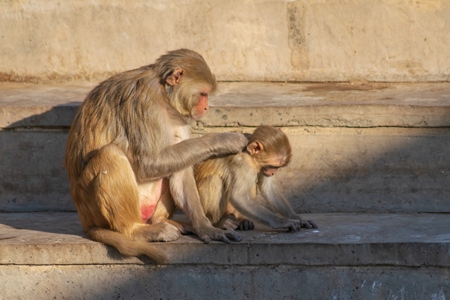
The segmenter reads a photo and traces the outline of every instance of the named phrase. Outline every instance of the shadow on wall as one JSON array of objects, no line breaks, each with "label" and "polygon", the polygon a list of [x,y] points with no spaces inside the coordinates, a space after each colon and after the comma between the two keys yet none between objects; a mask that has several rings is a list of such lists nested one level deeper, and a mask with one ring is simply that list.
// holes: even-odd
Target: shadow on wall
[{"label": "shadow on wall", "polygon": [[[296,210],[305,212],[450,212],[450,156],[446,154],[450,148],[450,128],[335,128],[301,127],[296,129],[284,128],[293,143],[294,158],[290,166],[281,170],[277,177],[281,182],[286,195]],[[0,153],[0,175],[2,179],[0,186],[0,211],[76,211],[69,194],[69,184],[63,163],[67,134],[77,108],[81,102],[72,102],[57,106],[44,113],[29,117],[8,126],[6,130],[0,131]]]},{"label": "shadow on wall", "polygon": [[[316,212],[450,212],[450,157],[447,152],[450,147],[450,128],[387,128],[307,128],[308,133],[294,136],[298,144],[292,165],[287,168],[282,182],[288,196],[297,211]],[[287,187],[294,186],[293,190]]]},{"label": "shadow on wall", "polygon": [[64,156],[67,134],[76,110],[81,102],[74,102],[56,106],[44,113],[31,116],[9,125],[0,132],[0,167],[0,175],[2,179],[0,185],[0,211],[12,212],[23,211],[75,211],[75,207],[69,195],[69,184],[64,165]]}]

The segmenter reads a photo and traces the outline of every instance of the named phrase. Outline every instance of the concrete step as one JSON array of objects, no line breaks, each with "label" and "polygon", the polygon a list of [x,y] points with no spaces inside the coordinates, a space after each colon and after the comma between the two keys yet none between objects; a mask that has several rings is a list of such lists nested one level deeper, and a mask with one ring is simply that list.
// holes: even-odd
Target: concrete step
[{"label": "concrete step", "polygon": [[448,271],[450,266],[450,217],[446,214],[305,214],[305,219],[315,220],[320,229],[295,232],[274,231],[259,227],[255,231],[241,232],[242,242],[229,244],[214,242],[205,245],[193,236],[184,236],[175,242],[157,243],[170,256],[170,264],[158,267],[146,258],[122,258],[116,250],[85,238],[76,213],[66,212],[42,212],[38,213],[0,213],[0,299],[212,299],[435,299],[445,299],[450,296],[450,276]]},{"label": "concrete step", "polygon": [[[222,82],[218,92],[211,100],[211,107],[205,118],[194,125],[194,133],[198,135],[218,131],[251,131],[256,125],[267,124],[282,127],[289,136],[294,150],[293,162],[277,175],[283,189],[296,210],[307,212],[450,212],[450,156],[446,154],[450,148],[450,83],[316,83]],[[0,211],[75,211],[68,193],[68,183],[63,165],[66,137],[75,112],[87,93],[95,84],[89,83],[40,84],[0,83]]]}]

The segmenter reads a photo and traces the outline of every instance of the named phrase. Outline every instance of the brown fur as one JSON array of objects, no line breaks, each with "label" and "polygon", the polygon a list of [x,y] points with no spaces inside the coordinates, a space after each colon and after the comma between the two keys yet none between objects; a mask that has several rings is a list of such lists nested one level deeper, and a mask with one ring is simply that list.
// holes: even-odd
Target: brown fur
[{"label": "brown fur", "polygon": [[[195,176],[203,208],[206,215],[216,227],[227,229],[253,229],[253,223],[245,218],[264,224],[273,228],[287,228],[291,230],[298,230],[302,227],[309,228],[318,228],[312,221],[303,222],[298,214],[292,208],[282,194],[271,176],[278,168],[286,166],[291,161],[292,151],[288,138],[282,131],[270,126],[259,126],[249,138],[249,142],[246,151],[226,157],[210,159],[200,164],[195,167]],[[270,176],[264,176],[263,170],[268,164],[274,167]]]},{"label": "brown fur", "polygon": [[[207,242],[212,239],[225,240],[236,237],[231,233],[218,232],[203,214],[192,172],[192,165],[214,155],[221,155],[239,152],[246,144],[245,136],[235,133],[219,133],[191,139],[189,121],[202,116],[207,109],[207,98],[216,88],[216,81],[204,59],[193,51],[181,49],[162,56],[153,64],[118,74],[102,82],[89,93],[77,112],[70,130],[66,150],[65,163],[70,181],[70,190],[84,230],[91,239],[116,247],[123,255],[132,256],[144,254],[159,262],[167,262],[167,256],[155,246],[146,241],[171,241],[177,239],[183,229],[175,222],[166,220],[177,206],[181,207],[191,219],[195,232]],[[159,201],[165,203],[167,215],[154,220],[153,224],[143,223],[143,207],[156,205]]]}]

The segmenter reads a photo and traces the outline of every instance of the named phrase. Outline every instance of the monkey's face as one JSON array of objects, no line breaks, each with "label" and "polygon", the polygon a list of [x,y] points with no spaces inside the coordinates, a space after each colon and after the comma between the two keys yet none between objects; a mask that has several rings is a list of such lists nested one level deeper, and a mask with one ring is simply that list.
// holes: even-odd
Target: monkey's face
[{"label": "monkey's face", "polygon": [[198,93],[200,94],[193,96],[197,99],[191,110],[191,117],[196,120],[200,118],[205,115],[208,109],[208,100],[210,89],[203,89]]},{"label": "monkey's face", "polygon": [[267,166],[263,166],[260,171],[263,175],[267,177],[271,177],[271,176],[275,175],[279,168],[283,167],[281,166],[265,165]]},{"label": "monkey's face", "polygon": [[286,166],[288,162],[285,156],[281,155],[277,149],[275,152],[269,152],[266,150],[264,150],[265,147],[257,141],[250,143],[247,147],[247,151],[254,159],[256,168],[259,168],[261,174],[268,177],[275,175],[279,168]]},{"label": "monkey's face", "polygon": [[190,81],[184,81],[186,82],[181,82],[178,86],[170,87],[168,91],[169,101],[172,106],[182,115],[188,118],[196,120],[204,116],[208,108],[208,100],[211,89],[209,86],[205,86],[205,84],[199,85],[194,82]]},{"label": "monkey's face", "polygon": [[261,168],[260,171],[264,176],[269,177],[270,177],[276,174],[276,172],[282,167],[286,165],[282,163],[284,162],[283,161],[279,159],[278,155],[274,156],[276,157],[272,157],[265,161],[265,162]]}]

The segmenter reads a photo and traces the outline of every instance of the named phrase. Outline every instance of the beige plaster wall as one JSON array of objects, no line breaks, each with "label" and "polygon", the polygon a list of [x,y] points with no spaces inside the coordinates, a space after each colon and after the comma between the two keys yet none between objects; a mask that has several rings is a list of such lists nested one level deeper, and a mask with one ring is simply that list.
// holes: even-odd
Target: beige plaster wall
[{"label": "beige plaster wall", "polygon": [[440,0],[291,0],[151,0],[60,0],[5,0],[0,2],[0,80],[38,81],[55,80],[99,80],[117,72],[151,63],[163,52],[182,47],[191,48],[203,54],[219,80],[272,81],[343,81],[352,80],[397,81],[447,81],[450,77],[450,1]]}]

